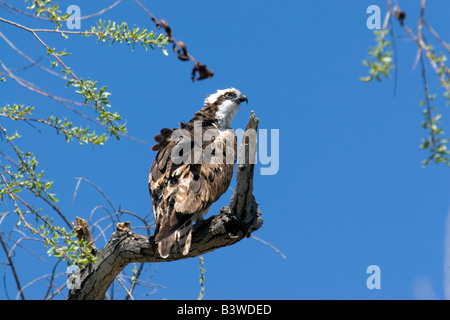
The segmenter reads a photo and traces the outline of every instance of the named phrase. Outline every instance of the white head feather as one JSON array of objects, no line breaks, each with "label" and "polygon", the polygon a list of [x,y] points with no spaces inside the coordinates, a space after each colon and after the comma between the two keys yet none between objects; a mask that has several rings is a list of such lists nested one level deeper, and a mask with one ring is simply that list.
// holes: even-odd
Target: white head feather
[{"label": "white head feather", "polygon": [[[234,100],[225,100],[218,106],[218,110],[216,113],[216,118],[218,121],[219,128],[222,130],[229,128],[234,117],[240,106],[240,104]],[[218,97],[222,96],[228,92],[231,92],[238,96],[242,95],[240,91],[234,88],[228,88],[230,89],[219,90],[214,94],[209,95],[205,100],[205,104],[213,104],[217,101]]]}]

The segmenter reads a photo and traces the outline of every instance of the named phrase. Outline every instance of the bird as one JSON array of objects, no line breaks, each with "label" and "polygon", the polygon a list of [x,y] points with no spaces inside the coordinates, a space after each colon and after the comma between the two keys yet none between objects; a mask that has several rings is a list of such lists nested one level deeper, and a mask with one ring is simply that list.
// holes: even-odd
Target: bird
[{"label": "bird", "polygon": [[203,108],[194,113],[194,117],[188,122],[179,122],[179,128],[164,128],[153,138],[157,143],[152,147],[152,151],[157,151],[156,157],[151,166],[148,181],[149,190],[155,219],[154,245],[156,250],[162,258],[166,258],[172,253],[188,254],[191,246],[193,225],[207,214],[211,206],[215,202],[227,191],[233,175],[237,154],[237,138],[230,126],[232,121],[242,102],[248,103],[248,98],[238,90],[234,88],[227,88],[206,96]]}]

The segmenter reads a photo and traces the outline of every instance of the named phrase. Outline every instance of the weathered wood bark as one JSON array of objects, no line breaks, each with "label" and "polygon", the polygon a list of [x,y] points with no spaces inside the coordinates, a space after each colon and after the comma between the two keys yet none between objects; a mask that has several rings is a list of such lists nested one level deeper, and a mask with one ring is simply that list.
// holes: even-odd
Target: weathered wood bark
[{"label": "weathered wood bark", "polygon": [[90,246],[92,254],[97,255],[98,251],[99,250],[95,247],[95,243],[88,225],[87,221],[81,218],[77,217],[76,218],[76,224],[73,224],[75,232],[76,232],[78,240],[83,240],[87,242]]},{"label": "weathered wood bark", "polygon": [[187,255],[177,254],[172,254],[165,259],[159,257],[155,251],[156,247],[153,244],[153,237],[139,235],[130,231],[129,223],[120,223],[105,247],[99,252],[97,262],[84,268],[80,274],[79,289],[70,290],[68,299],[81,300],[89,300],[104,299],[107,289],[116,277],[129,263],[138,262],[162,262],[178,260],[197,256],[227,246],[232,245],[243,239],[262,226],[261,213],[253,195],[253,177],[256,148],[256,132],[258,125],[258,120],[252,111],[240,148],[236,176],[237,184],[228,206],[223,207],[219,214],[197,223],[194,227],[190,251]]}]

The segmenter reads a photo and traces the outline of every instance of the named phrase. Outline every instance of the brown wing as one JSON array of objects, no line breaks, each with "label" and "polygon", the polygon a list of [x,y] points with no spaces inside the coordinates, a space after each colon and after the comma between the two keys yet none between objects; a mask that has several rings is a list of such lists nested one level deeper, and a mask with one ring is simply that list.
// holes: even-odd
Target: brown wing
[{"label": "brown wing", "polygon": [[[236,138],[233,131],[215,134],[213,139],[202,142],[201,151],[209,150],[216,153],[220,152],[223,157],[213,157],[209,163],[177,163],[173,157],[182,157],[186,159],[194,160],[195,143],[188,139],[180,139],[180,134],[174,139],[166,135],[172,135],[172,131],[167,130],[154,138],[159,143],[152,149],[159,150],[156,158],[151,167],[149,178],[149,187],[156,221],[155,242],[159,243],[160,254],[168,256],[174,240],[173,233],[187,223],[196,214],[206,212],[213,202],[217,201],[228,188],[232,177],[236,155]],[[185,143],[184,148],[179,148]]]}]

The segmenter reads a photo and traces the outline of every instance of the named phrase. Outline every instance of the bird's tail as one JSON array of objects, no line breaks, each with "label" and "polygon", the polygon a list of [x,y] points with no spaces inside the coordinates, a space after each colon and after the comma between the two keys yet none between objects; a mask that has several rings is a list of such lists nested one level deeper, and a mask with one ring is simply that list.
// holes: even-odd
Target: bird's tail
[{"label": "bird's tail", "polygon": [[175,242],[177,250],[178,253],[182,253],[183,255],[187,255],[190,249],[192,237],[192,233],[193,225],[196,221],[196,215],[193,215],[183,226],[182,228],[178,229],[175,233]]},{"label": "bird's tail", "polygon": [[167,258],[171,252],[171,249],[175,239],[175,235],[173,234],[158,242],[158,249],[159,255],[163,258]]},{"label": "bird's tail", "polygon": [[193,225],[198,219],[198,215],[193,215],[180,227],[173,233],[167,237],[163,239],[158,242],[158,251],[161,257],[166,258],[168,257],[170,253],[181,253],[184,255],[188,254],[191,246]]}]

